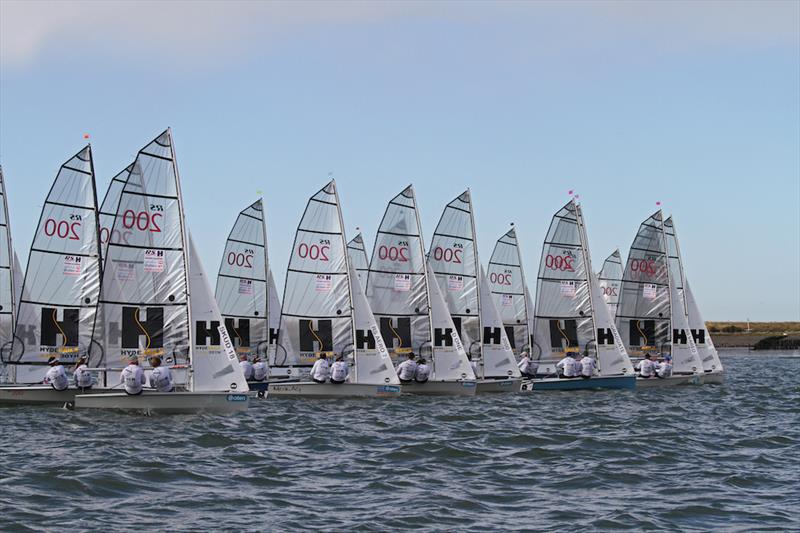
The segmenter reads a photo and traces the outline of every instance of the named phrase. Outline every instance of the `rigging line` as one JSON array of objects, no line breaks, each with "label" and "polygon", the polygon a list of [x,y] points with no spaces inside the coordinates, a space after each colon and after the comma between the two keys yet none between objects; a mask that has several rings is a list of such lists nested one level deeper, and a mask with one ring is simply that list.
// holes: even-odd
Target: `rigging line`
[{"label": "rigging line", "polygon": [[145,349],[149,349],[151,344],[151,339],[148,333],[139,320],[139,308],[135,309],[134,318],[138,326],[147,338],[147,344],[145,348]]},{"label": "rigging line", "polygon": [[564,338],[567,342],[567,346],[569,347],[571,342],[569,338],[561,327],[560,325],[560,321],[556,321],[556,324],[559,331]]},{"label": "rigging line", "polygon": [[52,316],[52,318],[53,322],[58,329],[62,335],[64,341],[62,347],[66,347],[67,345],[68,339],[66,334],[60,326],[57,320],[57,309],[53,309]]},{"label": "rigging line", "polygon": [[402,339],[396,331],[392,326],[391,321],[389,321],[388,324],[391,330],[393,335],[398,339],[399,344],[397,348],[402,348]]},{"label": "rigging line", "polygon": [[643,331],[640,326],[640,320],[637,319],[635,322],[636,327],[639,331],[645,342],[645,346],[649,345],[648,339],[646,335]]},{"label": "rigging line", "polygon": [[324,344],[320,337],[318,336],[314,330],[313,330],[311,321],[309,321],[308,324],[308,328],[311,333],[316,339],[319,342],[320,346],[320,352],[325,352],[324,348]]}]

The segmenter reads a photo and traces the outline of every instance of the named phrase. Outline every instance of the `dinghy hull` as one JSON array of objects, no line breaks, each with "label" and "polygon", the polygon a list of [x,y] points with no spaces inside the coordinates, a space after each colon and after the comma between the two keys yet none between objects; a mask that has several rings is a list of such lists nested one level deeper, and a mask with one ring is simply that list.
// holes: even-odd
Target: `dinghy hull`
[{"label": "dinghy hull", "polygon": [[636,386],[636,379],[634,375],[628,376],[600,376],[587,379],[575,378],[571,379],[549,378],[529,380],[525,380],[522,387],[522,392],[541,391],[566,390],[618,389],[634,389]]},{"label": "dinghy hull", "polygon": [[453,382],[437,381],[429,381],[424,383],[419,383],[415,382],[401,385],[401,389],[404,394],[430,395],[439,396],[474,396],[476,393],[476,382],[472,381],[457,381]]},{"label": "dinghy hull", "polygon": [[267,392],[268,397],[298,397],[321,398],[356,397],[394,397],[401,395],[401,387],[397,385],[384,385],[349,383],[338,384],[307,382],[296,382],[294,383],[270,383]]},{"label": "dinghy hull", "polygon": [[[8,386],[0,387],[0,406],[17,405],[42,405],[61,406],[74,401],[76,395],[82,392],[73,388],[62,391],[58,391],[47,385],[35,385],[31,386],[23,385],[12,385]],[[97,389],[95,390],[87,390],[84,394],[96,394],[108,389]]]},{"label": "dinghy hull", "polygon": [[702,384],[724,384],[724,372],[706,372],[703,377]]},{"label": "dinghy hull", "polygon": [[510,379],[488,379],[478,380],[476,384],[476,394],[521,392],[522,380],[517,378],[512,378]]},{"label": "dinghy hull", "polygon": [[674,374],[667,378],[646,378],[636,377],[636,388],[647,388],[682,385],[698,385],[703,383],[704,376],[700,374],[683,375],[679,374]]},{"label": "dinghy hull", "polygon": [[168,414],[217,413],[222,414],[246,411],[249,405],[249,397],[247,393],[214,392],[174,392],[164,393],[152,391],[145,391],[141,394],[133,396],[125,393],[107,393],[103,394],[75,395],[74,409],[98,409],[149,414],[155,413]]}]

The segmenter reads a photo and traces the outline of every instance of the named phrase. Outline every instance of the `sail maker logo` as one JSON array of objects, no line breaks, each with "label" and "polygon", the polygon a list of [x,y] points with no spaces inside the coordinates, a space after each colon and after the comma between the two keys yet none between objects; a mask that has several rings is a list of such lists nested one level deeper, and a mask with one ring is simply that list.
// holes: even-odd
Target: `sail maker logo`
[{"label": "sail maker logo", "polygon": [[227,317],[223,320],[228,333],[232,338],[235,345],[238,342],[239,347],[243,349],[242,352],[249,353],[250,343],[250,323],[249,319],[238,319]]},{"label": "sail maker logo", "polygon": [[194,343],[198,346],[221,346],[220,329],[220,321],[203,321],[199,320],[195,322],[195,336]]},{"label": "sail maker logo", "polygon": [[393,320],[391,317],[380,317],[380,333],[383,338],[390,340],[390,344],[389,348],[397,353],[407,353],[411,351],[411,322],[409,317],[399,317]]},{"label": "sail maker logo", "polygon": [[80,310],[73,308],[60,309],[43,307],[41,311],[40,334],[40,350],[45,353],[78,354]]},{"label": "sail maker logo", "polygon": [[298,323],[299,327],[299,344],[301,353],[318,352],[329,352],[333,350],[332,327],[332,320],[317,320],[315,325],[315,320],[300,319]]},{"label": "sail maker logo", "polygon": [[164,309],[160,307],[147,307],[143,309],[138,307],[122,307],[121,352],[123,356],[134,355],[139,355],[140,349],[140,342],[144,343],[143,354],[148,356],[153,355],[160,355],[164,353],[163,347],[164,325]]}]

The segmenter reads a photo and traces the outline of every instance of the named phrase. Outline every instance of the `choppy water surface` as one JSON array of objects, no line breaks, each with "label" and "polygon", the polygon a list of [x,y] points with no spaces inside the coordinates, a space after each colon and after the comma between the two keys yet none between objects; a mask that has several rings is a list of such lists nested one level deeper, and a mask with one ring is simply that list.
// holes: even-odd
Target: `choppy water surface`
[{"label": "choppy water surface", "polygon": [[451,530],[455,531],[660,529],[665,530],[800,530],[800,357],[785,354],[751,355],[723,352],[727,372],[726,385],[601,392],[562,392],[458,398],[405,397],[389,400],[352,400],[326,403],[301,400],[257,401],[244,416],[173,416],[147,417],[76,412],[31,407],[0,409],[2,432],[0,462],[0,530],[177,530]]}]

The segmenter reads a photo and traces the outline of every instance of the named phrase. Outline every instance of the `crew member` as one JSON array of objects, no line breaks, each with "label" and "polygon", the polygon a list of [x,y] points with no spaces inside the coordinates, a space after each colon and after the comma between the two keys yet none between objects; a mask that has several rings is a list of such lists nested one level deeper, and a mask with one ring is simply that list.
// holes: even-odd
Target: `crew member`
[{"label": "crew member", "polygon": [[416,355],[412,352],[410,352],[406,361],[403,361],[397,368],[397,374],[401,383],[409,383],[413,381],[416,374],[417,364],[414,360]]},{"label": "crew member", "polygon": [[248,359],[246,354],[240,354],[239,356],[240,364],[246,380],[251,380],[253,376],[253,366]]},{"label": "crew member", "polygon": [[581,368],[580,376],[584,379],[588,379],[592,377],[596,370],[596,363],[594,359],[586,352],[580,362]]},{"label": "crew member", "polygon": [[45,376],[44,383],[52,385],[52,388],[58,391],[62,391],[67,389],[69,385],[69,381],[65,371],[59,359],[52,355],[48,360],[48,363],[50,367]]},{"label": "crew member", "polygon": [[424,358],[420,358],[417,364],[417,367],[415,373],[414,380],[419,383],[424,383],[428,381],[430,373],[430,367],[426,364],[426,360]]},{"label": "crew member", "polygon": [[73,369],[73,375],[76,388],[82,390],[91,389],[93,383],[92,374],[88,371],[87,360],[86,356],[81,356],[76,363]]},{"label": "crew member", "polygon": [[479,367],[477,359],[471,353],[470,355],[470,365],[476,377],[476,379],[479,375]]},{"label": "crew member", "polygon": [[268,364],[259,357],[257,355],[254,360],[253,369],[253,380],[258,381],[263,381],[267,379],[268,373]]},{"label": "crew member", "polygon": [[523,351],[521,354],[521,358],[518,364],[519,369],[523,378],[527,378],[530,379],[535,377],[535,371],[533,371],[533,363],[527,351]]},{"label": "crew member", "polygon": [[644,358],[637,363],[636,369],[639,373],[640,377],[645,378],[649,378],[654,377],[655,373],[655,366],[651,358],[652,357],[650,353],[645,353]]},{"label": "crew member", "polygon": [[342,356],[340,354],[331,366],[330,375],[330,382],[333,384],[340,384],[344,383],[349,375],[349,368],[348,363],[344,361]]},{"label": "crew member", "polygon": [[329,377],[330,371],[329,364],[323,352],[320,352],[317,360],[312,367],[310,372],[310,376],[315,383],[325,383]]},{"label": "crew member", "polygon": [[662,379],[670,377],[672,375],[673,367],[671,360],[672,359],[670,355],[666,355],[663,360],[657,365],[656,370],[656,376]]},{"label": "crew member", "polygon": [[560,378],[573,378],[578,377],[577,361],[574,358],[571,352],[565,355],[556,365],[557,370]]},{"label": "crew member", "polygon": [[144,372],[138,363],[138,355],[131,355],[128,357],[129,365],[123,369],[120,376],[120,383],[124,383],[125,392],[130,395],[137,395],[142,393],[143,387],[146,383],[146,380]]},{"label": "crew member", "polygon": [[161,366],[162,362],[160,356],[154,356],[150,358],[150,363],[153,369],[150,376],[150,387],[157,389],[160,392],[171,392],[174,390],[174,386],[170,368]]}]

